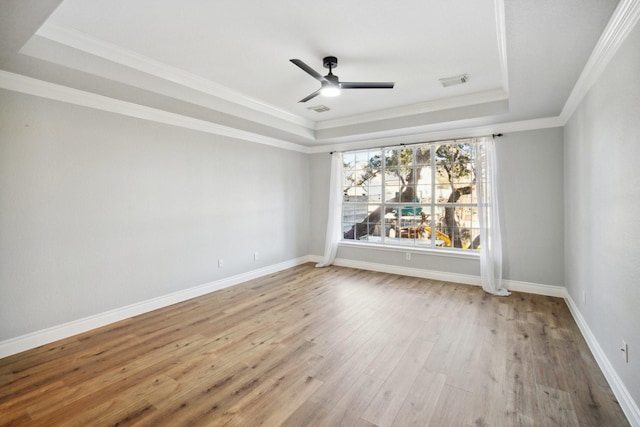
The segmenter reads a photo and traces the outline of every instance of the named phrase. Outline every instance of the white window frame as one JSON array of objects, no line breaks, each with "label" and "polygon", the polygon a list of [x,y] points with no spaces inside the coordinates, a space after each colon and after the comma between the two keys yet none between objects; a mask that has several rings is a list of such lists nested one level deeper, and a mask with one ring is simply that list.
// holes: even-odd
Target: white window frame
[{"label": "white window frame", "polygon": [[[436,141],[407,145],[403,144],[372,149],[353,150],[344,153],[345,158],[358,153],[379,151],[382,159],[381,164],[381,201],[374,203],[379,205],[382,212],[381,219],[377,224],[380,228],[380,234],[373,239],[369,236],[364,240],[342,238],[340,244],[345,246],[407,252],[428,252],[468,258],[479,258],[479,249],[447,247],[439,246],[437,234],[432,232],[429,240],[412,238],[388,237],[386,221],[384,219],[387,208],[394,207],[397,213],[409,207],[422,208],[426,206],[429,211],[429,222],[430,230],[437,230],[436,219],[436,209],[450,207],[475,209],[477,216],[478,203],[458,203],[438,202],[436,194],[437,181],[436,158],[435,152],[438,146],[445,144],[459,144],[466,143],[471,144],[473,152],[472,160],[475,164],[475,179],[480,179],[480,152],[481,139],[468,138],[456,140]],[[389,150],[415,149],[426,145],[430,147],[429,168],[431,174],[430,185],[430,202],[390,202],[386,200],[385,162],[385,153]],[[367,213],[369,207],[372,203],[368,201],[360,202],[350,200],[346,195],[343,200],[342,229],[344,233],[347,229],[344,219],[346,210],[353,206],[366,207]],[[411,166],[415,174],[416,163],[413,155],[414,162]],[[346,185],[343,173],[343,189]],[[476,192],[475,183],[472,191]],[[479,228],[475,231],[479,233]]]}]

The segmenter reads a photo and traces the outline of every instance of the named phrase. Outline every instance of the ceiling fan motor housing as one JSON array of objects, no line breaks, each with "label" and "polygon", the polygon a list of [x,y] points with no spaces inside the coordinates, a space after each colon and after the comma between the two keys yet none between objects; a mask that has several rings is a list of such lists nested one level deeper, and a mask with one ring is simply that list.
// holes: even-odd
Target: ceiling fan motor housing
[{"label": "ceiling fan motor housing", "polygon": [[338,86],[339,84],[339,80],[338,76],[335,75],[330,72],[330,73],[325,76],[324,77],[330,85]]},{"label": "ceiling fan motor housing", "polygon": [[337,67],[338,61],[336,57],[334,56],[328,56],[323,59],[323,64],[324,68],[329,68],[327,69],[335,68]]}]

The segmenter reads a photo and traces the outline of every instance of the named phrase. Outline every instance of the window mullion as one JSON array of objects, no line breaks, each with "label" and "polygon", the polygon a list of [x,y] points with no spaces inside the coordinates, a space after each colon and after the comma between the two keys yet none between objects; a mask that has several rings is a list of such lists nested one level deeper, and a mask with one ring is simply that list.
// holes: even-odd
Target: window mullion
[{"label": "window mullion", "polygon": [[430,222],[431,234],[430,238],[431,242],[431,247],[435,249],[436,231],[435,217],[436,213],[435,207],[436,199],[436,179],[435,156],[435,151],[434,144],[430,144],[430,160],[431,182],[431,192],[430,215]]},{"label": "window mullion", "polygon": [[383,244],[385,243],[387,231],[386,230],[386,151],[383,147],[381,150],[381,190],[380,213],[381,235],[380,237]]}]

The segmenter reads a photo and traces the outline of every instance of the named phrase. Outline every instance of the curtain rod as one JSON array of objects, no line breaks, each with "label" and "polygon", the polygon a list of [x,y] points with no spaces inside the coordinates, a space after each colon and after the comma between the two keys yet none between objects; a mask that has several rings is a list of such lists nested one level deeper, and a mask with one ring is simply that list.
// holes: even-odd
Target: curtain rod
[{"label": "curtain rod", "polygon": [[[404,146],[418,145],[428,143],[436,143],[444,141],[449,141],[452,139],[447,139],[445,140],[441,140],[422,142],[406,144],[404,143],[399,144],[396,146],[406,147]],[[504,133],[494,133],[496,134],[491,134],[491,137],[495,138],[498,137],[502,137]],[[378,146],[380,147],[375,147],[363,148],[363,150],[368,149],[380,149],[388,147],[386,146]],[[338,151],[336,150],[334,151],[330,151],[329,154],[331,155],[336,152]],[[458,138],[461,139],[471,139],[469,138]],[[476,138],[480,138],[484,136],[479,136],[481,137],[474,137]],[[355,150],[353,151],[357,151],[359,150]]]}]

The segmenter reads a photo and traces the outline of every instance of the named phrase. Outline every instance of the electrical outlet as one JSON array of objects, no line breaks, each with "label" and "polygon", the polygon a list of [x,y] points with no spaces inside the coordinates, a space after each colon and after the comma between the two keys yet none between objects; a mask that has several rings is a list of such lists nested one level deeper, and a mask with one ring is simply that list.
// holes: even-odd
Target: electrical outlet
[{"label": "electrical outlet", "polygon": [[218,268],[222,268],[224,264],[224,262],[223,258],[219,258],[221,259],[218,259]]},{"label": "electrical outlet", "polygon": [[254,261],[258,261],[260,257],[260,256],[259,252],[255,251],[257,252],[254,252]]},{"label": "electrical outlet", "polygon": [[411,254],[410,252],[406,252],[405,254],[405,258],[407,261],[411,260]]},{"label": "electrical outlet", "polygon": [[623,354],[622,355],[623,359],[627,364],[629,361],[628,348],[628,344],[623,340],[621,350]]}]

